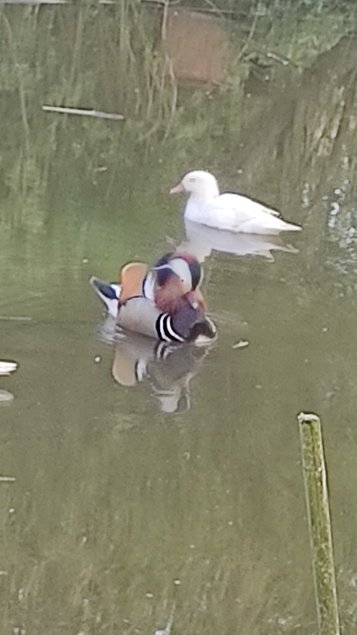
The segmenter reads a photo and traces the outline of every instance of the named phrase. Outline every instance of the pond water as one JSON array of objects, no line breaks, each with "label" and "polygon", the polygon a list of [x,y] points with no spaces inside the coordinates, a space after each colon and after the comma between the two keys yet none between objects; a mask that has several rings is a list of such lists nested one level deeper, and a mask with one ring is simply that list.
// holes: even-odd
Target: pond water
[{"label": "pond water", "polygon": [[[242,134],[223,151],[215,137],[202,145],[202,165],[193,165],[182,153],[183,140],[156,143],[147,153],[139,143],[119,156],[103,147],[104,132],[119,138],[126,123],[97,121],[40,112],[41,103],[30,93],[27,120],[19,105],[22,90],[3,90],[0,223],[1,359],[16,359],[20,367],[12,377],[0,379],[0,388],[11,392],[13,400],[0,405],[0,474],[15,477],[15,483],[1,483],[0,620],[2,633],[152,633],[163,628],[178,633],[298,633],[312,635],[317,631],[296,413],[304,409],[322,416],[329,475],[338,588],[344,635],[355,633],[357,568],[356,397],[356,147],[356,65],[356,41],[347,40],[301,77],[298,89],[288,77],[281,93],[278,87],[256,95],[247,92],[241,103]],[[175,352],[163,361],[156,360],[151,343],[135,340],[114,347],[102,318],[102,309],[87,281],[92,274],[115,280],[120,265],[131,259],[153,260],[185,238],[181,201],[169,197],[167,192],[181,174],[190,167],[208,167],[215,171],[223,187],[250,193],[282,210],[286,219],[303,225],[303,232],[270,250],[266,244],[217,245],[220,236],[202,233],[205,275],[203,289],[220,335],[210,350]],[[140,357],[144,371],[138,382],[133,381],[132,367]],[[37,68],[37,79],[45,95],[46,65]]]}]

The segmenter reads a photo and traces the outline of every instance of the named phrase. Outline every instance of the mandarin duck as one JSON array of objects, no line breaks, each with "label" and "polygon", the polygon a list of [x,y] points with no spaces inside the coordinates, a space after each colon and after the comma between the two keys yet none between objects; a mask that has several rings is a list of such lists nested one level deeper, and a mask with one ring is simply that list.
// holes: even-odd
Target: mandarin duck
[{"label": "mandarin duck", "polygon": [[269,208],[260,203],[242,195],[234,193],[226,193],[220,194],[218,184],[214,175],[209,172],[201,170],[196,170],[187,173],[176,186],[170,190],[170,194],[184,192],[188,194],[184,215],[185,219],[223,230],[240,233],[275,235],[285,231],[301,231],[301,227],[297,225],[288,223],[279,217],[279,212]]},{"label": "mandarin duck", "polygon": [[200,264],[196,258],[187,253],[170,253],[162,257],[150,270],[146,264],[138,262],[130,263],[124,266],[120,275],[120,283],[107,283],[94,277],[89,280],[91,284],[111,315],[116,318],[116,322],[121,328],[165,341],[198,343],[211,340],[216,336],[216,328],[212,321],[205,314],[205,302],[199,287],[202,275]]}]

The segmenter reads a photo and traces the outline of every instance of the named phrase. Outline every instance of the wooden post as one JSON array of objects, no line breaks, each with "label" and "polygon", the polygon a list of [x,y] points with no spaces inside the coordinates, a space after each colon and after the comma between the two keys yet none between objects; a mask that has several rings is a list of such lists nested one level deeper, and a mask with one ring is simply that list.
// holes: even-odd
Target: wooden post
[{"label": "wooden post", "polygon": [[333,553],[332,536],[327,481],[322,437],[321,424],[319,417],[313,414],[300,413],[298,417],[302,457],[302,461],[309,526],[316,605],[320,635],[340,635],[340,630]]}]

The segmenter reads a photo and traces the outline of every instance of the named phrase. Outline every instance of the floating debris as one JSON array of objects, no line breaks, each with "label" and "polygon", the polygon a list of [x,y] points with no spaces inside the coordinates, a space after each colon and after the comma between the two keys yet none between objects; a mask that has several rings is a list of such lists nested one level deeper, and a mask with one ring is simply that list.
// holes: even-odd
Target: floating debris
[{"label": "floating debris", "polygon": [[68,107],[63,107],[43,105],[42,110],[50,112],[54,112],[58,113],[76,115],[84,116],[88,116],[97,118],[113,120],[123,120],[124,116],[118,113],[110,113],[101,111],[97,111],[93,109],[84,109]]},{"label": "floating debris", "polygon": [[0,482],[14,482],[16,481],[16,477],[8,476],[0,476]]},{"label": "floating debris", "polygon": [[18,366],[18,362],[8,361],[0,361],[0,376],[4,376],[9,375],[17,370]]},{"label": "floating debris", "polygon": [[30,5],[34,5],[59,4],[66,4],[70,1],[68,0],[1,0],[1,4],[17,4]]},{"label": "floating debris", "polygon": [[249,342],[244,340],[239,340],[239,341],[235,343],[232,347],[232,349],[238,349],[247,347],[249,344]]},{"label": "floating debris", "polygon": [[0,405],[5,404],[7,404],[13,401],[14,399],[14,395],[10,392],[6,390],[0,390]]}]

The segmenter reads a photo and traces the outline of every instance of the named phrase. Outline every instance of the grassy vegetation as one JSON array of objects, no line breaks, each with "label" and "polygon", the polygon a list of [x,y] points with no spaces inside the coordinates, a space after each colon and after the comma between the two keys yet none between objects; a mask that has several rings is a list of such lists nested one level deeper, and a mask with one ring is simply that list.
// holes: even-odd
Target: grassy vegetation
[{"label": "grassy vegetation", "polygon": [[[245,2],[204,0],[198,3],[181,3],[214,11],[233,11],[221,20],[227,30],[230,62],[226,77],[220,86],[206,89],[180,86],[173,75],[171,65],[160,44],[161,8],[150,3],[127,0],[113,5],[97,5],[82,3],[71,6],[16,7],[2,6],[0,12],[0,70],[2,98],[0,102],[1,150],[0,199],[6,200],[8,212],[3,212],[3,219],[39,228],[46,219],[44,196],[46,183],[53,189],[56,185],[58,166],[68,165],[68,175],[87,175],[96,183],[101,170],[110,164],[124,172],[153,153],[173,157],[177,165],[209,157],[212,169],[216,162],[230,164],[230,157],[237,155],[244,131],[254,127],[267,106],[258,99],[247,103],[246,95],[252,88],[265,93],[271,87],[278,93],[288,80],[290,87],[299,82],[303,71],[313,63],[320,53],[331,48],[354,27],[355,7],[353,2]],[[43,104],[75,106],[122,113],[126,118],[124,122],[95,121],[45,113],[40,109]],[[118,175],[115,169],[103,175],[109,197]],[[26,200],[26,216],[21,200]],[[212,152],[219,145],[221,153]]]},{"label": "grassy vegetation", "polygon": [[[21,135],[28,145],[32,120],[40,116],[39,107],[42,103],[75,105],[122,112],[128,119],[125,129],[139,142],[168,135],[174,128],[180,137],[186,133],[181,127],[180,114],[183,107],[195,110],[204,105],[207,112],[205,119],[209,121],[210,105],[202,92],[180,90],[173,74],[171,63],[160,46],[161,8],[149,3],[140,3],[136,0],[128,0],[113,5],[103,6],[82,3],[68,7],[20,7],[14,8],[2,7],[0,15],[0,76],[7,99],[0,114],[4,117],[6,108],[14,108],[21,121]],[[339,39],[354,27],[356,15],[355,3],[315,2],[270,1],[258,2],[202,0],[198,3],[174,3],[179,6],[186,4],[215,12],[233,11],[224,22],[230,47],[230,68],[222,87],[213,93],[215,103],[223,100],[229,114],[230,100],[236,102],[247,76],[252,72],[273,75],[287,63],[293,71],[310,64],[321,52],[333,47]],[[192,130],[186,132],[190,139]]]}]

